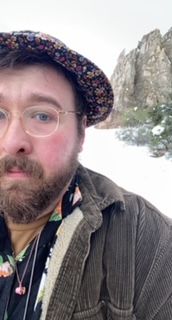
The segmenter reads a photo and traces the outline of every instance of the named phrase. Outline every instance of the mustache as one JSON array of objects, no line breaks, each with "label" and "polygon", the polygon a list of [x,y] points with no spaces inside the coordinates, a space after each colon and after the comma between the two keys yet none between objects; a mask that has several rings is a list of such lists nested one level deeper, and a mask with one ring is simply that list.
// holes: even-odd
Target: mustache
[{"label": "mustache", "polygon": [[6,173],[17,167],[17,169],[18,169],[29,175],[34,178],[38,179],[42,179],[44,176],[44,172],[42,167],[39,163],[34,160],[28,159],[26,156],[18,157],[5,156],[4,158],[0,159],[0,177],[1,177]]}]

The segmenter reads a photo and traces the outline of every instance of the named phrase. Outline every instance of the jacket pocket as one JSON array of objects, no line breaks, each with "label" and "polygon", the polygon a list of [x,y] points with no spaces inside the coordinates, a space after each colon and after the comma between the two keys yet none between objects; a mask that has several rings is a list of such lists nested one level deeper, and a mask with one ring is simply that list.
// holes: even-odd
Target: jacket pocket
[{"label": "jacket pocket", "polygon": [[110,320],[137,320],[131,309],[127,310],[124,310],[118,309],[115,307],[110,303],[108,303],[107,308],[107,318],[105,319]]},{"label": "jacket pocket", "polygon": [[118,320],[137,320],[135,316],[132,311],[133,310],[123,310],[115,308],[111,303],[106,303],[105,301],[101,301],[98,305],[90,309],[79,312],[74,313],[72,320]]},{"label": "jacket pocket", "polygon": [[79,312],[74,313],[72,320],[85,320],[89,319],[90,320],[105,320],[107,319],[106,314],[106,305],[104,301],[100,301],[98,305],[92,308]]}]

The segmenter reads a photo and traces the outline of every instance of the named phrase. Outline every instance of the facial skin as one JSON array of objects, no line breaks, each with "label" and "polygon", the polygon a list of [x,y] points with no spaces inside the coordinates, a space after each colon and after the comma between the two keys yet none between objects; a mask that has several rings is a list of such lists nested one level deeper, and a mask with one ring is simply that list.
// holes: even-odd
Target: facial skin
[{"label": "facial skin", "polygon": [[[21,120],[14,116],[11,121],[8,129],[0,139],[0,210],[15,223],[28,223],[33,221],[40,215],[45,214],[51,207],[55,206],[59,199],[65,191],[77,167],[77,160],[78,154],[82,149],[84,138],[84,129],[82,137],[78,135],[77,128],[76,114],[60,115],[60,124],[58,130],[50,136],[42,138],[33,137],[27,134],[22,127]],[[75,102],[73,90],[71,85],[65,77],[49,66],[28,66],[17,69],[7,69],[0,72],[0,107],[9,111],[14,115],[17,111],[21,112],[30,106],[47,105],[58,108],[58,106],[63,110],[75,110]],[[83,128],[86,124],[83,120]]]}]

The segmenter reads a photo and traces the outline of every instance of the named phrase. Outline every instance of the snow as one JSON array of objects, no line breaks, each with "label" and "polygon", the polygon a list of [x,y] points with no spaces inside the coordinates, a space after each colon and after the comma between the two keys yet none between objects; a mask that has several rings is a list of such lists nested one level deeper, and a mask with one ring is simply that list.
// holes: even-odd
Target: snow
[{"label": "snow", "polygon": [[129,190],[141,195],[153,204],[162,212],[171,218],[172,216],[172,161],[168,160],[164,157],[156,158],[151,157],[147,148],[145,147],[132,146],[118,140],[115,134],[115,129],[96,129],[91,127],[86,130],[86,137],[84,147],[82,152],[80,155],[80,162],[87,167],[103,174],[110,178],[125,189]]},{"label": "snow", "polygon": [[161,132],[162,134],[165,129],[165,128],[160,125],[158,125],[154,127],[153,126],[152,133],[154,136],[161,135]]}]

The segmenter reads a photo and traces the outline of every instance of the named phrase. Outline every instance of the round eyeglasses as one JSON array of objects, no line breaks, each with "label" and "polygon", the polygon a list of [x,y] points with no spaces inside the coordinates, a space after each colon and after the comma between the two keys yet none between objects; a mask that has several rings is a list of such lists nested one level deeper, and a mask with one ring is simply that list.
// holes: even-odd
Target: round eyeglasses
[{"label": "round eyeglasses", "polygon": [[[21,119],[21,121],[24,131],[28,134],[35,137],[46,137],[52,134],[58,129],[60,121],[60,114],[66,115],[71,114],[76,114],[81,115],[81,112],[71,111],[66,111],[56,110],[55,108],[46,106],[32,106],[34,107],[29,107],[25,109],[22,113],[18,112],[17,111],[14,115]],[[11,119],[13,115],[8,111],[2,108],[0,108],[0,136],[2,137],[7,130],[9,126]]]}]

